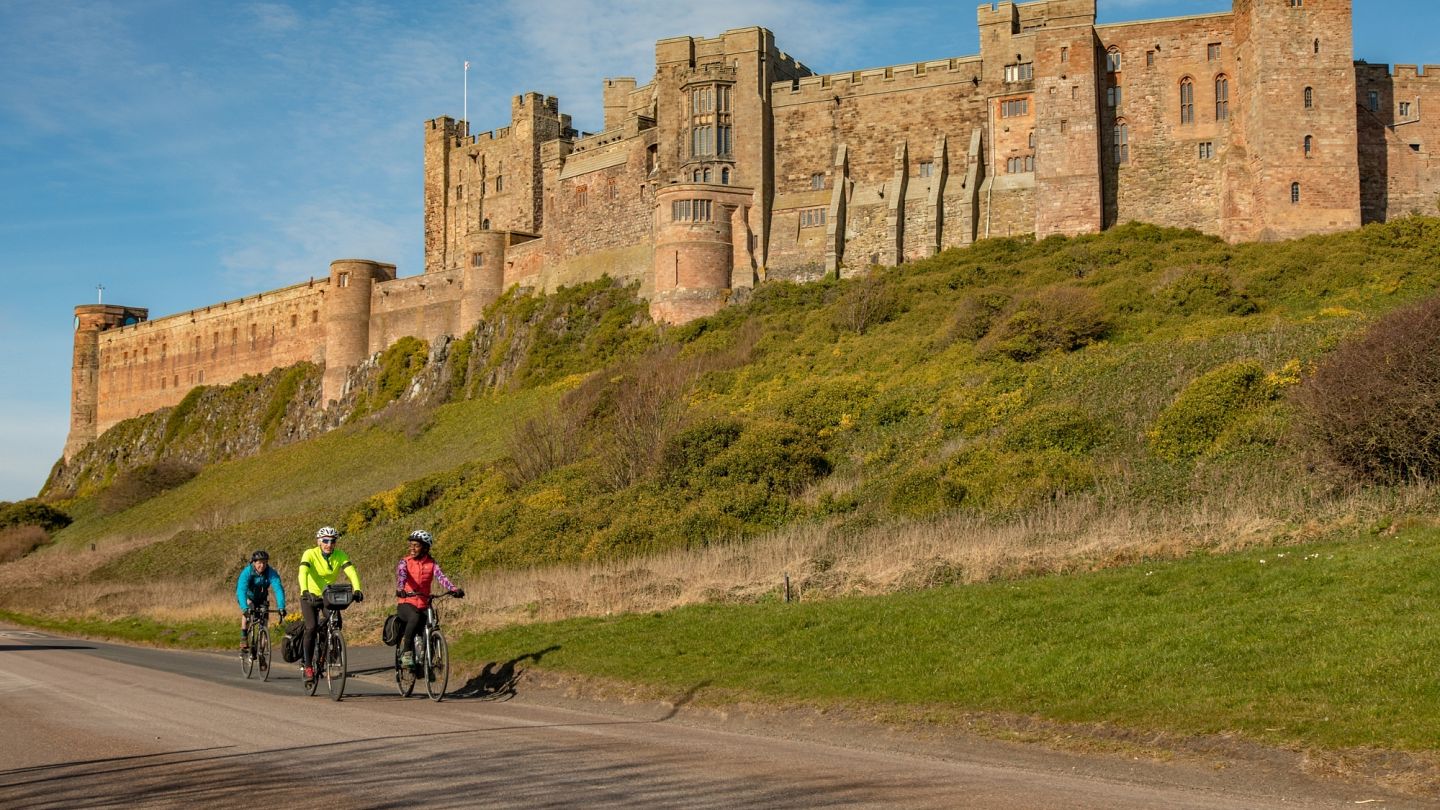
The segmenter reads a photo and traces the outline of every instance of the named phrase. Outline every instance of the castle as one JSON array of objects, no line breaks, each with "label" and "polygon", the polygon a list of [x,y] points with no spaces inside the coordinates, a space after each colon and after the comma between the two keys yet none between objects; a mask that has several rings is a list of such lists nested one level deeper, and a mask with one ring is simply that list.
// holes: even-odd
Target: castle
[{"label": "castle", "polygon": [[1234,241],[1276,239],[1343,230],[1417,211],[1433,212],[1440,181],[1429,147],[1440,119],[1424,118],[1437,69],[1354,62],[1350,0],[1234,0],[1231,12],[1096,26],[1096,0],[1041,0],[979,6],[980,54],[820,76],[777,48],[770,30],[741,28],[713,38],[677,37],[657,42],[654,79],[644,87],[628,77],[603,81],[604,131],[579,134],[554,98],[530,93],[512,99],[510,126],[472,135],[467,122],[441,116],[424,124],[424,273],[397,279],[394,265],[356,259],[335,261],[326,278],[154,320],[141,308],[97,304],[76,307],[71,426],[65,458],[123,419],[175,404],[195,385],[220,384],[306,359],[325,366],[324,398],[340,395],[349,369],[406,334],[428,339],[462,333],[510,285],[546,290],[602,276],[637,281],[655,319],[677,323],[715,312],[737,292],[769,279],[808,280],[912,260],[989,236],[1086,234],[1131,220],[1198,229]]}]

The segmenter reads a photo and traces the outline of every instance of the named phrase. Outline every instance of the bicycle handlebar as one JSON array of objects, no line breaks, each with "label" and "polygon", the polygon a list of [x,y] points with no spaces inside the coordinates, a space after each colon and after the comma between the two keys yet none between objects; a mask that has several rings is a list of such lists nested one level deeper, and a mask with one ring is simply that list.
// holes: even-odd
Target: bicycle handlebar
[{"label": "bicycle handlebar", "polygon": [[[439,594],[435,594],[431,596],[432,602],[441,599],[450,597],[459,598],[454,591],[449,591]],[[415,597],[421,597],[425,595],[416,592],[410,591],[397,591],[397,596],[402,598]]]}]

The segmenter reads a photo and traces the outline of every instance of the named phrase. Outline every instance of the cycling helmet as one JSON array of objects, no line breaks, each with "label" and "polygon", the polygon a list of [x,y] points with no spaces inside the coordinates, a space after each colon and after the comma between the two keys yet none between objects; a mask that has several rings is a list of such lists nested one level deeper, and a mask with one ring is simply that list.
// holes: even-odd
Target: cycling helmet
[{"label": "cycling helmet", "polygon": [[269,558],[268,552],[264,550],[257,550],[252,553],[250,560],[252,563],[258,561],[264,561],[268,562]]},{"label": "cycling helmet", "polygon": [[415,530],[410,533],[408,537],[408,541],[417,541],[422,543],[428,547],[432,545],[433,541],[433,537],[430,532],[423,530]]},{"label": "cycling helmet", "polygon": [[316,539],[334,539],[338,538],[338,532],[334,527],[326,526],[319,529],[316,534]]}]

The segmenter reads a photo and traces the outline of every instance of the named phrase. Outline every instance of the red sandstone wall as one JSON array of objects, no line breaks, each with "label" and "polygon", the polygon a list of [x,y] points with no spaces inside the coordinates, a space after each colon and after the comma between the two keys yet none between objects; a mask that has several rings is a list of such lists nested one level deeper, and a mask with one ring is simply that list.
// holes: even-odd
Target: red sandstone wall
[{"label": "red sandstone wall", "polygon": [[100,333],[99,340],[97,435],[120,421],[178,403],[196,385],[228,384],[246,374],[262,374],[272,369],[302,361],[324,362],[323,298],[329,285],[328,278]]},{"label": "red sandstone wall", "polygon": [[426,274],[377,283],[371,294],[370,323],[368,349],[370,354],[381,352],[402,337],[415,336],[432,343],[440,335],[456,335],[468,330],[472,323],[461,328],[459,321],[460,300],[463,292],[459,271],[445,271]]},{"label": "red sandstone wall", "polygon": [[[1357,65],[1357,107],[1362,198],[1362,216],[1365,222],[1382,221],[1413,213],[1440,214],[1440,149],[1440,119],[1426,114],[1429,110],[1440,110],[1440,66],[1425,66],[1423,74],[1414,66],[1397,64],[1392,75],[1385,65]],[[1408,115],[1402,114],[1401,103],[1408,104]]]}]

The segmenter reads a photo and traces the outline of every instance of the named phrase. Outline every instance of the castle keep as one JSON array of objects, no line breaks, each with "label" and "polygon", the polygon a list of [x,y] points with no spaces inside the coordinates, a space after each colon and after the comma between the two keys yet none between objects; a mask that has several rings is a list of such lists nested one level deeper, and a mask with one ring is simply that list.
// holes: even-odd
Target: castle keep
[{"label": "castle keep", "polygon": [[603,82],[604,131],[577,133],[555,98],[530,93],[513,98],[509,126],[480,133],[446,116],[426,122],[424,148],[424,273],[400,279],[393,265],[363,260],[337,260],[326,278],[151,321],[145,309],[105,305],[77,306],[71,421],[66,458],[117,421],[176,403],[191,389],[309,359],[325,367],[325,399],[340,396],[348,369],[407,334],[432,339],[469,330],[501,292],[514,284],[543,291],[607,275],[637,282],[656,319],[678,323],[715,312],[737,293],[768,279],[809,280],[912,260],[991,236],[1085,234],[1131,220],[1198,229],[1232,241],[1277,239],[1349,229],[1418,211],[1434,212],[1440,180],[1431,152],[1440,122],[1422,115],[1440,80],[1440,69],[1354,62],[1350,0],[1234,0],[1232,12],[1096,26],[1096,0],[981,4],[977,55],[818,76],[779,48],[763,28],[732,29],[714,38],[678,37],[659,41],[651,83],[616,77]]}]

